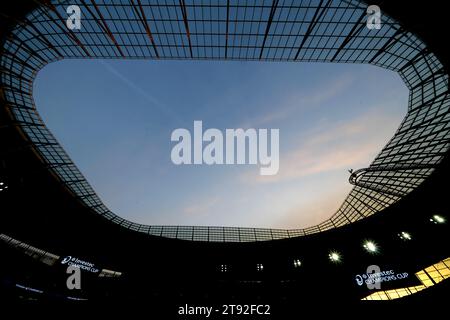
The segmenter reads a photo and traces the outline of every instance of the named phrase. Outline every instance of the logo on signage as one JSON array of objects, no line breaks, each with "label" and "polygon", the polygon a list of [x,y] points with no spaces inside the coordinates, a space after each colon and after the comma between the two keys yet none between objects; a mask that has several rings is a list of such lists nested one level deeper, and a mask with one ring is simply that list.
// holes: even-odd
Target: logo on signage
[{"label": "logo on signage", "polygon": [[381,289],[381,282],[387,282],[399,280],[407,278],[409,276],[407,272],[397,273],[393,270],[386,270],[382,271],[378,265],[372,265],[367,267],[366,273],[356,275],[355,280],[358,286],[362,286],[364,283],[370,289]]},{"label": "logo on signage", "polygon": [[61,264],[71,266],[78,267],[79,269],[94,273],[98,273],[100,271],[93,263],[82,260],[75,257],[70,256],[66,256],[61,260]]}]

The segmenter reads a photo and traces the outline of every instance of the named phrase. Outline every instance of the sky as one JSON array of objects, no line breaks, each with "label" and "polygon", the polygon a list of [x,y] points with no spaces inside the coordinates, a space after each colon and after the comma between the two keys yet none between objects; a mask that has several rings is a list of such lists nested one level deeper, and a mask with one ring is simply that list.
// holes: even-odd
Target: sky
[{"label": "sky", "polygon": [[[133,222],[154,225],[177,225],[263,227],[288,229],[309,227],[322,222],[335,213],[352,187],[348,182],[348,169],[366,168],[394,134],[406,112],[408,92],[398,74],[374,66],[350,64],[212,61],[64,60],[50,64],[38,73],[34,86],[35,104],[44,121],[108,208],[116,214]],[[171,132],[178,128],[185,128],[192,132],[194,120],[202,120],[204,129],[217,128],[224,131],[228,128],[277,128],[280,133],[280,163],[277,175],[263,176],[259,174],[260,165],[175,165],[169,156],[176,142],[171,142]]]}]

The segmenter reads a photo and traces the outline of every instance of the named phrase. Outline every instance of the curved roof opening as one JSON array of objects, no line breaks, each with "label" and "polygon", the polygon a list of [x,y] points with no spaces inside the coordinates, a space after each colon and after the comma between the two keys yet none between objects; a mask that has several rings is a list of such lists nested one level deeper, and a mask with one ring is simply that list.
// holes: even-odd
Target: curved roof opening
[{"label": "curved roof opening", "polygon": [[[163,225],[211,225],[290,229],[314,226],[330,218],[351,190],[348,169],[366,168],[392,136],[406,112],[408,90],[396,73],[369,65],[296,63],[141,61],[96,61],[68,60],[49,65],[39,72],[34,85],[35,103],[44,121],[108,208],[123,218],[137,223]],[[273,175],[260,175],[260,164],[228,165],[176,165],[171,160],[171,149],[177,144],[170,141],[172,130],[185,128],[193,132],[194,120],[203,120],[203,132],[209,128],[217,128],[223,132],[228,128],[279,128],[279,171]],[[61,78],[61,73],[70,76]]]}]

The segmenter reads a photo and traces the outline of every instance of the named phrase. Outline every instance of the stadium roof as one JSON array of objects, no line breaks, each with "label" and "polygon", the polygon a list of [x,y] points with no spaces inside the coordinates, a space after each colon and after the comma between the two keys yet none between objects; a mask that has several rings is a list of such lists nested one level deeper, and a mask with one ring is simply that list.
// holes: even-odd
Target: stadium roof
[{"label": "stadium roof", "polygon": [[[440,62],[421,40],[392,19],[383,15],[381,29],[367,29],[367,4],[357,1],[317,0],[304,1],[286,0],[262,1],[258,4],[246,4],[236,1],[161,1],[123,0],[112,3],[97,0],[76,0],[59,2],[41,1],[36,9],[24,18],[8,17],[16,26],[5,40],[0,58],[2,98],[13,119],[47,167],[73,195],[98,214],[124,227],[148,234],[172,238],[201,241],[239,242],[268,240],[302,236],[342,226],[364,218],[382,210],[411,192],[425,180],[442,160],[449,147],[449,105],[448,76]],[[208,59],[213,60],[242,60],[308,62],[361,63],[371,64],[397,72],[401,77],[410,91],[407,113],[394,136],[375,158],[370,166],[356,171],[351,175],[349,181],[354,187],[336,213],[329,219],[314,227],[289,230],[221,227],[150,226],[133,223],[117,216],[106,207],[46,126],[35,107],[32,93],[34,77],[48,63],[68,58]],[[83,13],[81,30],[69,30],[66,25],[67,9],[68,5],[78,5]]]}]

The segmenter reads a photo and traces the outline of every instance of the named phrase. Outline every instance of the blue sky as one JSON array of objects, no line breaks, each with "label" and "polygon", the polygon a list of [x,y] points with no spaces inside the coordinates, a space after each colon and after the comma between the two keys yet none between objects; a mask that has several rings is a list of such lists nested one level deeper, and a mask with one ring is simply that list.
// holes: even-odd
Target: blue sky
[{"label": "blue sky", "polygon": [[[392,136],[406,112],[408,91],[397,74],[373,66],[349,64],[171,61],[66,60],[51,64],[40,71],[35,82],[34,95],[37,108],[46,123],[107,206],[121,217],[143,224],[236,226],[251,227],[296,228],[314,225],[330,217],[338,208],[351,188],[348,182],[348,169],[366,167]],[[278,128],[280,132],[280,170],[275,176],[259,176],[259,166],[251,165],[174,165],[170,159],[170,152],[175,143],[170,141],[171,132],[177,128],[193,129],[193,120],[203,120],[203,128]]]}]

